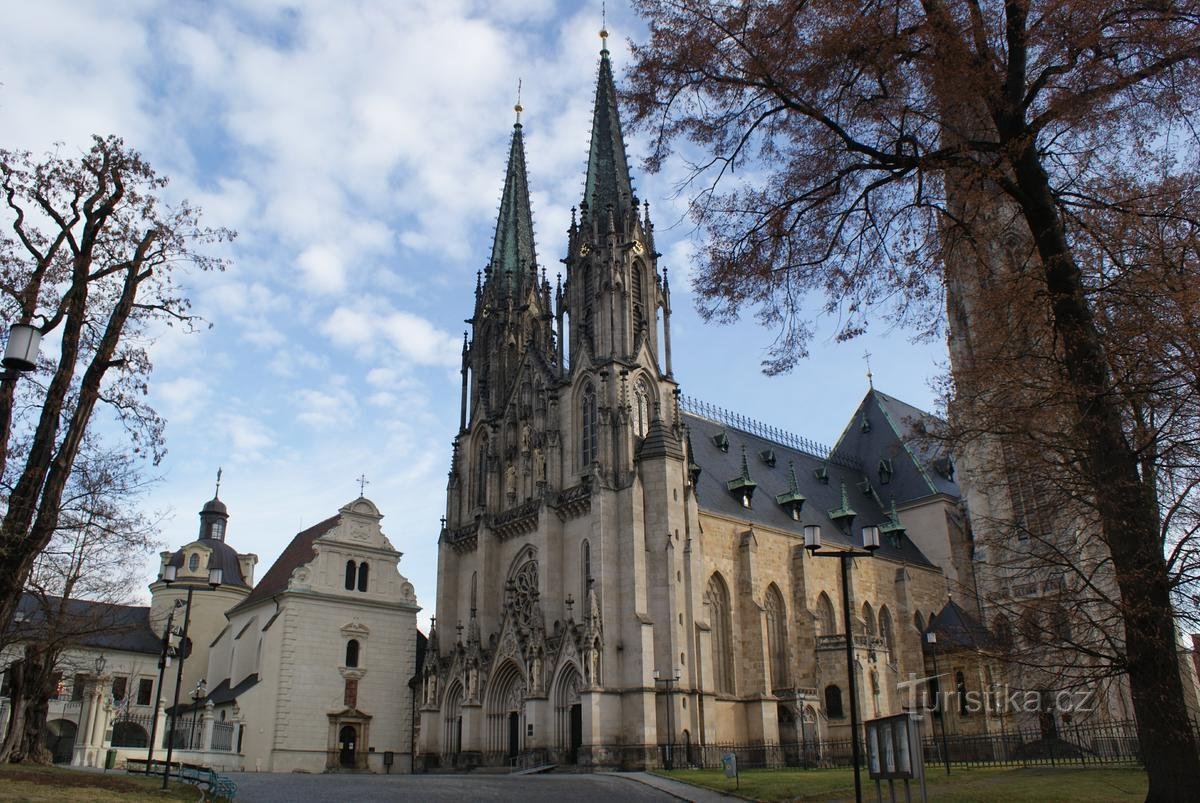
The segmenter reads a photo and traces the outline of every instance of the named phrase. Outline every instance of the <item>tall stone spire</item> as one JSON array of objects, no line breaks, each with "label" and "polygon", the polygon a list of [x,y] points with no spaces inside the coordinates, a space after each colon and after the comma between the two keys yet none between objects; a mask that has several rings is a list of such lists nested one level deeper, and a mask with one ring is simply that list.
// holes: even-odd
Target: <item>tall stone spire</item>
[{"label": "tall stone spire", "polygon": [[534,270],[536,262],[533,227],[520,114],[522,109],[519,102],[516,106],[517,120],[513,127],[507,170],[495,232],[491,261],[491,279],[507,290],[525,287],[528,283],[526,275]]},{"label": "tall stone spire", "polygon": [[621,220],[623,215],[633,204],[633,193],[625,147],[621,129],[615,85],[607,45],[607,30],[601,30],[602,46],[594,108],[586,183],[583,201],[589,205],[591,214],[603,220],[611,204],[614,220]]}]

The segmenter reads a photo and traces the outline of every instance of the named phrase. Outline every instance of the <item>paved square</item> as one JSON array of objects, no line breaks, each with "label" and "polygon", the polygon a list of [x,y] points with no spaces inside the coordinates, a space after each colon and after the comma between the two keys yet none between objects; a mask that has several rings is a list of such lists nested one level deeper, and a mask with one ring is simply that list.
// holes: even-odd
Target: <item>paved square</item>
[{"label": "paved square", "polygon": [[579,801],[671,801],[679,798],[619,774],[554,774],[523,776],[493,775],[402,775],[229,773],[239,787],[237,801],[249,803],[322,803],[329,800],[338,803],[371,803],[375,801],[414,800],[427,801],[519,801],[523,803]]}]

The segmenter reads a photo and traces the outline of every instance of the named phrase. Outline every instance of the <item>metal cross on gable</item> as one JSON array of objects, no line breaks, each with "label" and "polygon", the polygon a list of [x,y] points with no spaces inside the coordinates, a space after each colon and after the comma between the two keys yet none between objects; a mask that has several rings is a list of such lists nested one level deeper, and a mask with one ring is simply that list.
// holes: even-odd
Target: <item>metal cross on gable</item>
[{"label": "metal cross on gable", "polygon": [[365,486],[370,483],[366,478],[364,473],[356,480],[360,486],[360,497],[365,496]]}]

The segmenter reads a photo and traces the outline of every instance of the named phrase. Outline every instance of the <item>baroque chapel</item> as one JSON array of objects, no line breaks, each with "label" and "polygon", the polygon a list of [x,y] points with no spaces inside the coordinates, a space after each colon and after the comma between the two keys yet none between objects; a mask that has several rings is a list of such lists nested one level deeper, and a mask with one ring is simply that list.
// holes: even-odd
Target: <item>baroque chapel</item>
[{"label": "baroque chapel", "polygon": [[[463,340],[460,428],[454,440],[444,524],[440,536],[436,614],[423,664],[416,769],[550,763],[593,767],[648,767],[664,762],[663,744],[682,752],[719,744],[798,745],[848,737],[845,630],[851,630],[856,682],[864,718],[895,713],[913,704],[902,682],[925,674],[924,633],[936,619],[974,630],[974,601],[946,599],[970,584],[971,556],[953,466],[947,456],[914,446],[913,427],[928,415],[871,388],[833,450],[682,395],[671,365],[671,296],[666,269],[659,266],[648,205],[640,204],[631,180],[607,46],[600,54],[584,195],[572,216],[565,251],[565,280],[552,288],[536,255],[518,105],[491,257],[476,283],[470,337]],[[854,560],[846,589],[853,614],[844,622],[838,561],[810,556],[803,548],[803,526],[819,525],[829,549],[859,546],[862,526],[879,525],[884,541],[872,559]],[[985,686],[985,661],[954,666],[961,689]]]}]

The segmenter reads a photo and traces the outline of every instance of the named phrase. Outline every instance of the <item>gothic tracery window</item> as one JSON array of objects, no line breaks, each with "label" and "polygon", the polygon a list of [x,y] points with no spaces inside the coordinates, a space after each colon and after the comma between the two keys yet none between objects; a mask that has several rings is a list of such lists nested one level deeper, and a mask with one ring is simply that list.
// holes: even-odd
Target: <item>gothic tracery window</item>
[{"label": "gothic tracery window", "polygon": [[894,649],[894,641],[893,624],[891,614],[886,605],[880,608],[879,617],[879,635],[884,643],[884,647],[889,650]]},{"label": "gothic tracery window", "polygon": [[475,466],[475,501],[477,506],[485,506],[487,499],[487,444],[486,441],[479,446],[476,457]]},{"label": "gothic tracery window", "polygon": [[586,469],[598,459],[598,419],[596,395],[592,386],[588,384],[583,391],[580,410],[581,420],[580,435],[581,439],[580,460],[582,468]]},{"label": "gothic tracery window", "polygon": [[713,660],[716,690],[720,693],[734,694],[732,628],[729,595],[726,585],[719,574],[714,573],[708,583],[708,598],[710,605]]},{"label": "gothic tracery window", "polygon": [[816,609],[817,621],[817,635],[822,636],[829,636],[836,635],[836,621],[832,603],[830,599],[826,593],[822,592],[818,598]]},{"label": "gothic tracery window", "polygon": [[777,587],[773,584],[768,587],[766,598],[766,610],[768,645],[771,673],[771,688],[785,688],[789,682],[788,673],[786,611],[782,595]]}]

